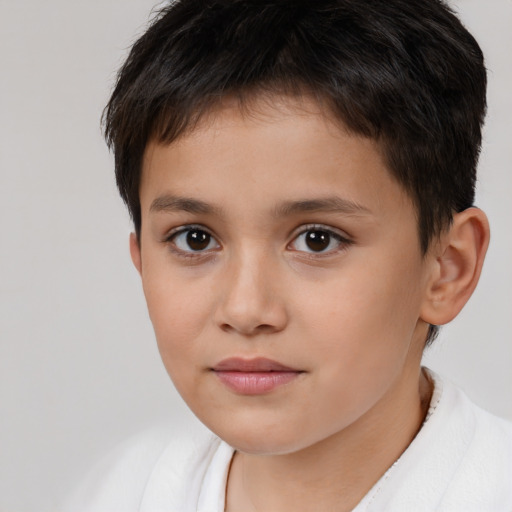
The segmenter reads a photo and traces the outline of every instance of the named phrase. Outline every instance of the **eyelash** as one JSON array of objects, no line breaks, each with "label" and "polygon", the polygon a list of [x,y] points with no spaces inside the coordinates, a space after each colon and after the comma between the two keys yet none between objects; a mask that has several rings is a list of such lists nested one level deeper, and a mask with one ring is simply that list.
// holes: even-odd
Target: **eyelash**
[{"label": "eyelash", "polygon": [[287,247],[289,247],[298,240],[300,236],[305,235],[311,232],[319,232],[326,233],[330,238],[329,244],[334,239],[337,243],[337,247],[327,251],[304,251],[296,250],[310,258],[318,258],[331,256],[340,253],[354,242],[345,235],[334,229],[321,224],[307,224],[309,225],[304,225],[294,232],[292,240]]},{"label": "eyelash", "polygon": [[[168,246],[171,251],[179,257],[188,259],[193,258],[203,258],[212,254],[212,252],[216,252],[220,245],[212,233],[204,226],[191,224],[179,227],[171,231],[163,240]],[[305,235],[311,232],[321,232],[329,235],[329,245],[333,239],[337,242],[337,247],[326,251],[309,251],[293,249],[291,250],[305,255],[310,258],[326,257],[343,251],[354,242],[334,229],[321,224],[310,224],[300,226],[293,234],[292,240],[287,244],[287,248],[296,243],[300,236]],[[196,231],[201,232],[210,237],[207,246],[204,250],[184,250],[177,247],[175,241],[179,236]],[[208,247],[213,240],[218,247],[208,249]]]},{"label": "eyelash", "polygon": [[164,241],[168,246],[171,252],[182,258],[201,258],[211,254],[213,249],[205,250],[200,250],[196,251],[192,250],[188,251],[181,249],[176,245],[175,240],[181,235],[197,231],[207,234],[210,238],[209,245],[212,240],[216,242],[217,246],[220,246],[216,239],[207,228],[201,225],[196,225],[192,224],[179,227],[173,230],[165,237]]}]

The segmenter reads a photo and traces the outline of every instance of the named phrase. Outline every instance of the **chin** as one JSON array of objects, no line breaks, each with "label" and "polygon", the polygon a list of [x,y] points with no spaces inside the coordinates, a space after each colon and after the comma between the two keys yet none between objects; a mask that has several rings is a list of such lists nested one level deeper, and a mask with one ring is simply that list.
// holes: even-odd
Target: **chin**
[{"label": "chin", "polygon": [[267,435],[267,439],[257,436],[246,436],[239,435],[231,437],[223,437],[223,440],[238,451],[248,454],[253,455],[269,456],[270,455],[283,455],[296,452],[303,448],[299,443],[279,439],[275,439]]},{"label": "chin", "polygon": [[265,425],[255,426],[254,424],[250,426],[243,426],[232,423],[229,428],[216,428],[212,425],[207,425],[216,435],[238,451],[253,455],[283,455],[293,453],[305,448],[315,443],[315,442],[297,432],[295,427],[288,429]]}]

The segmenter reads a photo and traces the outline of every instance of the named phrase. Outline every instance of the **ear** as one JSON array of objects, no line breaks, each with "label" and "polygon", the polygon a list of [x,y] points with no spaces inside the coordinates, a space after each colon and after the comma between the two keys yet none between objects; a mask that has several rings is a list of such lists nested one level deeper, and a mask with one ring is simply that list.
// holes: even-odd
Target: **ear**
[{"label": "ear", "polygon": [[139,274],[142,275],[141,254],[141,250],[139,241],[137,238],[136,234],[132,232],[129,239],[130,253],[132,261]]},{"label": "ear", "polygon": [[433,249],[431,273],[426,292],[420,316],[425,322],[435,325],[442,325],[447,323],[457,316],[472,294],[478,282],[489,241],[490,234],[488,221],[484,212],[476,208],[470,208],[454,215],[453,222],[448,231],[442,235],[439,242]]}]

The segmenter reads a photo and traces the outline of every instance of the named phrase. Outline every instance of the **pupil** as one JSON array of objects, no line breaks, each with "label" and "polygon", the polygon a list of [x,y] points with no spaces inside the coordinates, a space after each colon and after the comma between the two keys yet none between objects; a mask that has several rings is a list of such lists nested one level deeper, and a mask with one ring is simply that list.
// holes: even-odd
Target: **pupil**
[{"label": "pupil", "polygon": [[192,250],[197,251],[204,250],[208,246],[210,242],[210,238],[211,238],[209,234],[203,231],[199,230],[190,230],[187,235],[187,243]]},{"label": "pupil", "polygon": [[314,251],[319,252],[325,250],[328,246],[330,242],[330,236],[327,232],[323,231],[309,231],[306,236],[306,243],[309,248]]}]

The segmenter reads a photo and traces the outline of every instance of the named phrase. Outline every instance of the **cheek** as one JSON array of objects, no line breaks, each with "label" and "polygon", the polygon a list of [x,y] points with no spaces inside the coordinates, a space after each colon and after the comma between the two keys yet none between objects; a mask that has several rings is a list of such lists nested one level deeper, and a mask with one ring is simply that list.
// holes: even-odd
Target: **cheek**
[{"label": "cheek", "polygon": [[307,295],[308,300],[303,302],[302,313],[299,317],[304,319],[303,328],[318,340],[317,350],[319,354],[328,357],[331,352],[346,361],[348,366],[367,364],[378,366],[384,358],[391,359],[396,357],[398,351],[407,349],[417,322],[420,304],[420,287],[411,287],[411,283],[418,280],[417,269],[413,263],[397,258],[397,264],[382,265],[361,259],[361,264],[351,266],[351,271],[320,283],[316,291]]},{"label": "cheek", "polygon": [[176,276],[165,277],[160,273],[154,277],[149,272],[143,280],[145,294],[150,318],[154,329],[159,350],[166,369],[173,377],[179,370],[194,364],[200,363],[195,354],[201,351],[201,347],[197,343],[210,318],[211,300],[207,292],[207,288],[184,283]]}]

